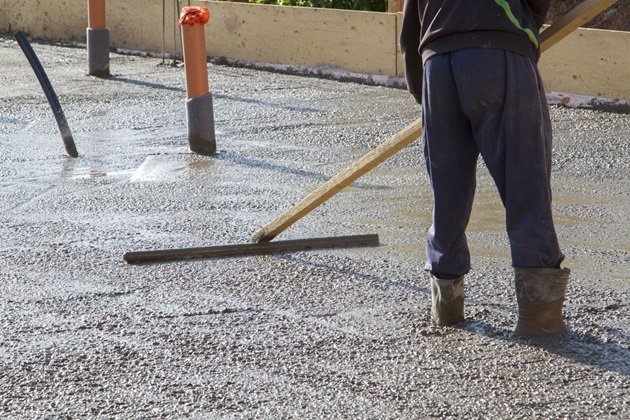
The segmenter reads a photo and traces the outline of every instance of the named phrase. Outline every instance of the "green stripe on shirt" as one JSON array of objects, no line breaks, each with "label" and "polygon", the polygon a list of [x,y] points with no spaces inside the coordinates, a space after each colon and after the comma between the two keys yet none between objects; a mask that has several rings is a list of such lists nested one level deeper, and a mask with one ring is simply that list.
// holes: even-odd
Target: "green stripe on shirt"
[{"label": "green stripe on shirt", "polygon": [[524,28],[518,20],[514,14],[507,0],[495,0],[495,3],[501,7],[505,12],[508,18],[517,28],[526,33],[530,41],[534,46],[537,50],[539,47],[539,43],[537,38],[534,32],[529,28]]}]

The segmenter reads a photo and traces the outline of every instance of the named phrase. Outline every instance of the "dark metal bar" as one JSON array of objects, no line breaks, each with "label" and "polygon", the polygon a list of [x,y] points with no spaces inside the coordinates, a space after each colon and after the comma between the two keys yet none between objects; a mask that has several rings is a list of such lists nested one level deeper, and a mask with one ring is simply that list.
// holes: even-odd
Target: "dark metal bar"
[{"label": "dark metal bar", "polygon": [[379,246],[379,238],[377,234],[362,235],[316,238],[257,243],[191,248],[128,252],[123,255],[124,260],[129,263],[189,259],[196,258],[219,258],[280,253],[320,249]]}]

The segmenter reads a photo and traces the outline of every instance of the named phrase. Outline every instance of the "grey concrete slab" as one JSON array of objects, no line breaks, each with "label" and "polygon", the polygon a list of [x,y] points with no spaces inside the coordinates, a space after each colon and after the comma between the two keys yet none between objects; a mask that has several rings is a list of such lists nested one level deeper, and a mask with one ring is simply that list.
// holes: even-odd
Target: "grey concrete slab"
[{"label": "grey concrete slab", "polygon": [[128,266],[121,257],[127,251],[246,243],[255,231],[418,116],[420,110],[402,90],[209,64],[218,153],[210,158],[188,153],[183,68],[161,65],[160,59],[111,53],[111,78],[87,77],[86,49],[34,43],[65,111],[80,157],[68,158],[45,98],[16,42],[4,35],[0,42],[0,416],[8,418],[56,417],[337,418],[489,417],[494,418],[630,418],[630,305],[630,115],[551,106],[555,137],[553,182],[558,233],[573,275],[566,310],[570,332],[553,339],[519,339],[512,335],[517,313],[501,204],[486,169],[480,163],[478,193],[469,233],[474,267],[467,280],[466,323],[456,328],[433,329],[428,322],[429,292],[423,271],[423,236],[430,223],[431,199],[418,141],[287,230],[279,239],[379,233],[381,247]]}]

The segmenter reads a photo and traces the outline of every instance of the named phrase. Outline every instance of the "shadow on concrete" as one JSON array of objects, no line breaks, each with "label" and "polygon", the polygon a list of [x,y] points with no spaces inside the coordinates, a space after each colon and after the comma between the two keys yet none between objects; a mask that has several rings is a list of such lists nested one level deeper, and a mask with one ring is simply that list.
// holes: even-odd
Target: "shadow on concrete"
[{"label": "shadow on concrete", "polygon": [[[565,332],[549,336],[539,337],[520,337],[515,335],[513,329],[507,329],[479,319],[466,318],[464,323],[458,324],[453,327],[462,331],[535,349],[543,350],[575,363],[619,374],[626,377],[630,376],[630,348],[623,343],[630,343],[630,336],[620,329],[607,326],[598,326],[602,333],[599,337],[593,334],[582,332],[572,328],[576,323],[570,324]],[[297,256],[280,254],[273,257],[285,261],[292,262],[343,275],[351,275],[366,282],[411,290],[427,297],[430,293],[427,287],[410,283],[385,279],[382,275],[368,274],[352,268],[339,268],[329,264],[317,263]],[[443,335],[443,331],[436,330],[432,335]],[[592,323],[586,323],[587,327],[592,327]]]},{"label": "shadow on concrete", "polygon": [[619,343],[612,342],[605,338],[599,338],[593,335],[576,331],[569,326],[565,332],[549,336],[524,338],[516,336],[512,330],[497,327],[482,320],[476,320],[466,319],[466,323],[458,327],[465,331],[471,332],[537,349],[541,349],[571,361],[616,373],[627,377],[630,376],[630,348],[620,343],[630,343],[630,337],[620,330],[610,327],[602,327],[609,334],[618,338]]},{"label": "shadow on concrete", "polygon": [[[275,108],[291,111],[302,112],[321,112],[321,109],[309,107],[300,107],[283,105],[278,102],[273,102],[227,95],[212,93],[212,98],[259,105],[266,107]],[[154,89],[185,93],[186,91],[185,87],[175,87],[162,84],[138,80],[111,74],[104,77],[99,77],[102,79],[144,87]]]},{"label": "shadow on concrete", "polygon": [[[216,155],[217,159],[229,161],[235,164],[245,166],[252,168],[266,170],[299,176],[301,177],[313,179],[323,184],[328,181],[331,177],[323,174],[294,168],[284,165],[275,164],[268,161],[235,155],[225,152],[221,152]],[[371,190],[389,190],[393,188],[388,186],[370,184],[355,182],[350,187]]]},{"label": "shadow on concrete", "polygon": [[233,96],[221,94],[212,93],[213,98],[223,99],[238,102],[260,105],[267,107],[276,108],[290,111],[305,112],[320,112],[323,110],[309,107],[300,107],[283,105],[278,102],[263,101],[263,100],[247,98]]},{"label": "shadow on concrete", "polygon": [[340,268],[333,265],[321,263],[316,263],[310,260],[297,256],[285,254],[277,254],[273,256],[280,260],[299,263],[301,265],[308,266],[342,275],[353,276],[369,283],[373,283],[384,286],[400,288],[410,290],[426,296],[430,293],[428,286],[421,286],[409,282],[389,280],[380,275],[368,274],[352,269]]},{"label": "shadow on concrete", "polygon": [[131,84],[133,85],[145,87],[153,89],[165,90],[185,93],[185,88],[181,87],[177,87],[169,86],[157,83],[142,81],[114,75],[110,75],[105,77],[100,77],[103,79],[118,82]]}]

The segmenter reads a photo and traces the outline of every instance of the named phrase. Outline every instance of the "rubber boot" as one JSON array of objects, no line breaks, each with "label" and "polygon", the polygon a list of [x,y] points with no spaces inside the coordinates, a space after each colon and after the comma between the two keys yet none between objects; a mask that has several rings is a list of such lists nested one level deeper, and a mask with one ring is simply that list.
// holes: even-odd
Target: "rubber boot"
[{"label": "rubber boot", "polygon": [[565,327],[562,312],[564,299],[570,273],[570,269],[540,268],[515,268],[515,286],[519,310],[519,315],[515,333],[520,336],[538,336],[556,333],[563,331]]},{"label": "rubber boot", "polygon": [[456,323],[464,320],[464,275],[452,280],[444,280],[431,275],[430,283],[431,283],[432,306],[431,311],[431,324],[435,326],[450,326]]}]

